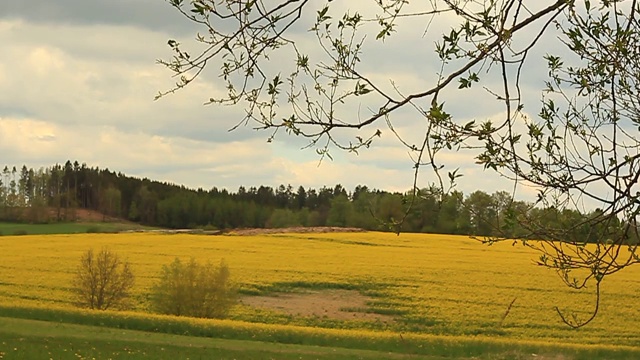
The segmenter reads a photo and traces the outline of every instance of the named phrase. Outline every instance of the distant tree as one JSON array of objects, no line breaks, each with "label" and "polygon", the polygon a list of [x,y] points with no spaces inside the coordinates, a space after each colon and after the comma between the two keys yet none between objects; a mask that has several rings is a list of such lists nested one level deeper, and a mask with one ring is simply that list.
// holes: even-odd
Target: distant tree
[{"label": "distant tree", "polygon": [[307,198],[307,193],[304,187],[303,186],[299,186],[295,197],[296,199],[296,203],[297,209],[301,209],[305,207],[306,206]]},{"label": "distant tree", "polygon": [[2,211],[0,214],[0,219],[4,219],[6,217],[7,207],[6,190],[2,179],[0,176],[0,206],[2,207]]},{"label": "distant tree", "polygon": [[139,220],[139,213],[137,205],[138,204],[134,201],[132,201],[129,208],[128,219],[132,221],[136,221]]},{"label": "distant tree", "polygon": [[65,197],[65,208],[67,209],[71,207],[73,198],[74,198],[72,189],[73,171],[73,166],[69,159],[64,164],[63,172],[62,176],[63,176],[64,191]]},{"label": "distant tree", "polygon": [[29,171],[25,164],[21,168],[18,183],[18,206],[25,207],[28,203],[28,190],[27,186],[29,177]]},{"label": "distant tree", "polygon": [[159,313],[180,316],[186,316],[208,318],[224,318],[230,309],[237,301],[237,291],[231,282],[229,266],[222,259],[218,266],[214,266],[210,263],[200,264],[192,257],[188,263],[182,263],[178,257],[171,264],[163,266],[158,282],[151,289],[151,300],[153,308]]},{"label": "distant tree", "polygon": [[[9,205],[14,208],[19,206],[18,185],[17,181],[16,180],[16,176],[17,170],[15,166],[13,166],[11,172],[11,179],[9,182]],[[16,216],[15,212],[12,216]]]},{"label": "distant tree", "polygon": [[328,212],[327,221],[327,226],[345,227],[349,225],[351,221],[353,213],[352,204],[345,194],[339,191],[338,195],[331,199],[331,204],[330,208]]},{"label": "distant tree", "polygon": [[266,186],[261,185],[257,190],[256,195],[256,201],[260,204],[267,206],[275,206],[276,201],[274,191],[272,187]]},{"label": "distant tree", "polygon": [[49,169],[49,176],[47,176],[48,183],[47,188],[48,198],[51,206],[53,206],[56,210],[56,220],[61,220],[62,218],[61,214],[62,202],[62,169],[59,164],[56,164]]},{"label": "distant tree", "polygon": [[470,230],[472,235],[483,236],[491,236],[495,233],[496,227],[496,209],[492,196],[482,191],[478,190],[472,193],[466,198],[464,203],[470,214]]},{"label": "distant tree", "polygon": [[[117,217],[121,215],[121,191],[114,186],[110,186],[103,190],[100,203],[100,209],[103,213],[104,216],[112,216]],[[105,220],[105,218],[102,219]]]},{"label": "distant tree", "polygon": [[9,177],[10,172],[8,167],[6,164],[2,172],[3,178],[3,219],[10,219],[11,217],[10,213],[11,209],[9,183],[10,182]]},{"label": "distant tree", "polygon": [[352,200],[357,201],[361,194],[365,194],[369,193],[369,190],[367,186],[365,185],[357,185],[354,190],[352,194]]},{"label": "distant tree", "polygon": [[32,179],[31,180],[32,186],[29,210],[28,213],[28,219],[30,222],[37,223],[46,222],[49,218],[49,211],[48,213],[47,208],[49,197],[47,185],[49,181],[48,177],[49,173],[45,169],[41,167],[37,171],[33,171]]},{"label": "distant tree", "polygon": [[374,211],[375,217],[378,221],[380,227],[384,230],[399,231],[398,226],[403,225],[398,220],[403,218],[406,214],[406,210],[403,204],[403,198],[401,194],[381,193],[375,195]]},{"label": "distant tree", "polygon": [[375,193],[370,192],[367,186],[357,186],[354,191],[352,196],[353,214],[351,224],[351,226],[371,230],[378,229],[380,224],[377,221],[372,215],[375,211],[375,200],[377,196]]},{"label": "distant tree", "polygon": [[300,226],[302,225],[301,220],[292,209],[274,209],[269,219],[266,224],[266,227],[271,228],[282,228]]},{"label": "distant tree", "polygon": [[78,199],[79,185],[78,179],[80,171],[80,165],[79,163],[76,159],[73,164],[73,188],[74,186],[73,194],[73,198],[74,204],[78,205],[79,203]]},{"label": "distant tree", "polygon": [[128,262],[122,260],[117,253],[113,252],[107,248],[103,248],[96,255],[91,248],[81,256],[80,261],[73,278],[73,289],[76,295],[78,305],[82,307],[87,307],[91,309],[104,310],[111,308],[122,308],[126,307],[129,296],[135,280],[134,275]]},{"label": "distant tree", "polygon": [[405,203],[409,203],[413,202],[409,208],[406,220],[404,222],[404,231],[423,232],[434,233],[438,231],[438,225],[440,221],[440,213],[442,205],[442,192],[436,187],[422,189],[415,194],[411,191],[407,192],[404,196]]},{"label": "distant tree", "polygon": [[137,204],[139,216],[142,223],[151,224],[155,224],[156,220],[157,212],[158,198],[157,194],[149,189],[147,185],[142,185],[134,198]]},{"label": "distant tree", "polygon": [[450,234],[469,234],[469,222],[464,212],[463,195],[460,191],[454,191],[448,194],[445,194],[441,204],[438,225],[438,232]]},{"label": "distant tree", "polygon": [[8,188],[7,188],[9,181],[9,169],[7,165],[6,164],[2,172],[4,180],[3,183],[5,187],[5,192],[8,192]]},{"label": "distant tree", "polygon": [[35,193],[34,195],[35,187],[35,174],[36,174],[32,167],[28,171],[27,179],[26,184],[26,202],[28,205],[32,205],[32,203]]},{"label": "distant tree", "polygon": [[297,219],[297,221],[301,226],[306,227],[310,226],[310,212],[308,208],[305,207],[297,211],[296,215]]},{"label": "distant tree", "polygon": [[308,213],[305,220],[306,220],[307,226],[311,226],[313,227],[318,226],[322,226],[326,225],[326,217],[320,211],[316,210],[312,210],[308,212]]},{"label": "distant tree", "polygon": [[506,191],[496,191],[491,195],[494,219],[492,219],[495,226],[499,229],[504,228],[507,215],[507,211],[513,210],[513,204],[514,200],[512,194]]},{"label": "distant tree", "polygon": [[277,187],[275,195],[276,204],[275,202],[276,207],[281,208],[286,208],[290,206],[292,195],[292,190],[291,185],[289,185],[285,187],[286,186],[282,184]]}]

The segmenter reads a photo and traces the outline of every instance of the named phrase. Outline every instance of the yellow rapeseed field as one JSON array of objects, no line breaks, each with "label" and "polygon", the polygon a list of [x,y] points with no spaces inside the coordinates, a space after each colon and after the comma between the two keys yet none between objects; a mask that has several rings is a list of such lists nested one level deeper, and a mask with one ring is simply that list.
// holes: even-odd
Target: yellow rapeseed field
[{"label": "yellow rapeseed field", "polygon": [[[229,265],[233,278],[246,293],[297,287],[317,288],[321,287],[352,288],[372,296],[371,309],[395,315],[395,320],[387,324],[327,322],[327,326],[398,331],[406,333],[490,337],[518,340],[572,343],[640,346],[640,313],[636,300],[640,295],[640,267],[632,267],[603,281],[601,309],[598,318],[585,328],[574,330],[561,323],[554,310],[555,306],[586,316],[594,304],[594,294],[589,291],[577,292],[566,287],[554,272],[534,264],[537,254],[526,248],[508,243],[487,246],[463,236],[412,234],[397,235],[386,233],[366,232],[362,233],[289,234],[250,236],[226,236],[139,234],[97,234],[0,237],[0,303],[39,306],[72,307],[71,280],[81,254],[89,248],[99,249],[106,246],[130,261],[137,278],[134,294],[135,311],[147,312],[146,295],[159,273],[161,266],[169,263],[176,257],[216,263],[223,257]],[[286,322],[301,325],[306,323],[272,313],[272,318],[245,305],[234,309],[233,318],[248,321]],[[507,317],[502,321],[509,304],[515,299]]]}]

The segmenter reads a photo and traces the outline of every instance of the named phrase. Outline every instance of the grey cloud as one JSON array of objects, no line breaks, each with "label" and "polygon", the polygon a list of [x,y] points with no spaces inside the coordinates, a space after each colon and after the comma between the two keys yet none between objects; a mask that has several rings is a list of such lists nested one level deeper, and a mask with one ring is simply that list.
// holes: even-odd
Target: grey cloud
[{"label": "grey cloud", "polygon": [[241,141],[264,137],[266,145],[267,133],[254,131],[244,128],[238,129],[234,131],[229,131],[221,128],[217,128],[210,124],[202,124],[194,128],[190,123],[183,123],[183,125],[179,126],[174,125],[160,130],[157,134],[167,136],[179,136],[187,139],[205,142],[220,143],[235,141]]},{"label": "grey cloud", "polygon": [[27,107],[17,106],[14,104],[4,101],[0,99],[0,119],[3,117],[9,117],[26,118],[31,117],[34,115],[33,111],[29,110]]},{"label": "grey cloud", "polygon": [[176,33],[186,33],[193,32],[194,26],[165,1],[159,0],[31,0],[27,1],[21,0],[9,0],[0,2],[0,18],[17,18],[32,22],[55,25],[64,23],[85,25],[98,24],[126,25]]}]

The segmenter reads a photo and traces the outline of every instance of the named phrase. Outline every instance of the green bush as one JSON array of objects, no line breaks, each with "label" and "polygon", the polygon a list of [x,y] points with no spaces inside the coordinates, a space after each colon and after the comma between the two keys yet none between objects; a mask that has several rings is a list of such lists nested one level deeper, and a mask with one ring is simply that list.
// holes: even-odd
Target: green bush
[{"label": "green bush", "polygon": [[14,231],[13,234],[14,235],[20,236],[24,235],[28,235],[28,231],[23,229],[18,229]]},{"label": "green bush", "polygon": [[200,264],[192,257],[188,263],[183,263],[177,258],[169,265],[163,266],[159,282],[152,287],[151,300],[152,306],[158,313],[182,316],[188,316],[206,318],[222,318],[226,316],[229,310],[237,301],[237,288],[230,283],[230,271],[223,259],[218,267],[214,266],[210,263]]},{"label": "green bush", "polygon": [[86,229],[86,233],[100,233],[101,231],[101,229],[97,226],[91,226]]},{"label": "green bush", "polygon": [[206,223],[208,224],[203,227],[204,232],[205,231],[214,231],[219,230],[218,228],[210,223]]}]

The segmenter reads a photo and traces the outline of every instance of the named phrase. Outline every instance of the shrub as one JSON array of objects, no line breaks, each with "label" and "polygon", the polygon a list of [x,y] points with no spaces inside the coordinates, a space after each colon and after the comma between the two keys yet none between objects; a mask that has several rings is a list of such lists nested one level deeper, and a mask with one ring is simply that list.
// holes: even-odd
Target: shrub
[{"label": "shrub", "polygon": [[204,232],[205,231],[214,231],[219,230],[218,228],[210,223],[206,223],[208,224],[203,227]]},{"label": "shrub", "polygon": [[152,287],[151,300],[153,308],[160,313],[181,316],[187,316],[207,318],[222,318],[227,315],[229,310],[237,302],[237,289],[231,285],[229,268],[223,259],[217,267],[210,263],[200,264],[193,258],[187,263],[183,263],[177,258],[169,265],[163,266],[161,275],[157,284]]},{"label": "shrub", "polygon": [[91,226],[86,229],[86,233],[97,233],[101,232],[101,229],[97,226]]},{"label": "shrub", "polygon": [[130,291],[134,284],[134,276],[127,261],[122,261],[118,255],[104,247],[96,256],[91,248],[82,255],[73,282],[73,287],[77,297],[77,304],[82,307],[88,307],[92,309],[105,310],[112,307],[121,308],[126,307]]},{"label": "shrub", "polygon": [[28,231],[24,229],[18,229],[13,232],[13,235],[19,236],[28,235]]}]

